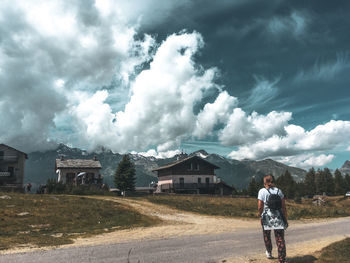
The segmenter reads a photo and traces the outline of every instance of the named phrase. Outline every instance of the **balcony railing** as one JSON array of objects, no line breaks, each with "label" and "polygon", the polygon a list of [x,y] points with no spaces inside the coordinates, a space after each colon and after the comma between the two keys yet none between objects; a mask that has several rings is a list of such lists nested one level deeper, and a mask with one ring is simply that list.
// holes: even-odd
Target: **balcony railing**
[{"label": "balcony railing", "polygon": [[17,162],[18,160],[18,156],[16,155],[4,155],[0,156],[0,161],[11,162]]},{"label": "balcony railing", "polygon": [[0,172],[0,177],[10,177],[11,175],[11,173],[9,172]]}]

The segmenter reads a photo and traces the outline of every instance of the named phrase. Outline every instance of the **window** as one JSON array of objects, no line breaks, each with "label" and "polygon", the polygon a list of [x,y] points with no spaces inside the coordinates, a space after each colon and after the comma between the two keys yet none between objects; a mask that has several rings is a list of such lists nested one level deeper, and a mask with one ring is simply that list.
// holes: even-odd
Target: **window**
[{"label": "window", "polygon": [[201,182],[202,177],[201,179],[199,176],[198,180],[198,184],[202,183]]},{"label": "window", "polygon": [[208,177],[205,178],[206,184],[209,184],[210,180],[210,178]]},{"label": "window", "polygon": [[184,186],[184,178],[179,178],[180,184],[180,186]]},{"label": "window", "polygon": [[4,158],[4,151],[0,151],[0,160],[3,160]]},{"label": "window", "polygon": [[8,167],[8,171],[10,174],[10,176],[14,176],[14,167]]},{"label": "window", "polygon": [[193,163],[189,163],[188,170],[193,170]]},{"label": "window", "polygon": [[199,163],[196,163],[195,166],[195,170],[199,170]]}]

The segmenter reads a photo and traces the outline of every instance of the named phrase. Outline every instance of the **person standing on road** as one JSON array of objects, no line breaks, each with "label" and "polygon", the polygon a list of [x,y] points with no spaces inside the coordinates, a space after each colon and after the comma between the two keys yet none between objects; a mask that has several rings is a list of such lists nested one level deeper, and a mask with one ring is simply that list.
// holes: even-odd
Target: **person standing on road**
[{"label": "person standing on road", "polygon": [[261,219],[261,222],[263,230],[263,236],[266,249],[266,255],[268,259],[273,259],[272,252],[271,231],[273,228],[278,251],[278,259],[280,263],[285,262],[286,254],[286,248],[284,236],[284,230],[288,227],[286,206],[285,205],[285,199],[283,194],[281,190],[277,188],[274,184],[274,179],[273,175],[267,175],[263,177],[264,184],[264,188],[260,189],[258,195],[258,214]]}]

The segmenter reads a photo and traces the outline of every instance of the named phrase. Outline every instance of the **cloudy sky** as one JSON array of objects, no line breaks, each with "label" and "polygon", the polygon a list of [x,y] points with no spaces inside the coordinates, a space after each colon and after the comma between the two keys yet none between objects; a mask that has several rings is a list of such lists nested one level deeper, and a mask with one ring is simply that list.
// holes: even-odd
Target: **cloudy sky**
[{"label": "cloudy sky", "polygon": [[171,155],[182,149],[189,152],[203,148],[211,153],[218,153],[234,159],[258,159],[270,158],[303,168],[316,167],[339,167],[350,156],[350,33],[350,1],[333,1],[233,0],[181,0],[177,1],[137,0],[52,0],[48,1],[30,0],[1,0],[0,8],[0,141],[28,152],[53,148],[59,143],[94,151],[104,147],[120,153],[134,152],[163,157]]}]

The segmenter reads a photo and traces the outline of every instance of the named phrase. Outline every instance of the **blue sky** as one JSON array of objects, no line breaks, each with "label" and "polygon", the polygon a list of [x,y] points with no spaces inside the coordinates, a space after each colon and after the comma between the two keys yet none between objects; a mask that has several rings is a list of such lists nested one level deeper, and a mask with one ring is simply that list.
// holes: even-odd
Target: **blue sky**
[{"label": "blue sky", "polygon": [[339,167],[349,158],[350,136],[349,92],[350,70],[349,51],[350,3],[346,1],[285,1],[281,0],[261,1],[256,0],[216,1],[203,0],[159,1],[152,0],[136,1],[107,0],[72,1],[4,1],[0,5],[0,90],[0,141],[28,152],[53,148],[60,142],[92,151],[102,146],[117,152],[135,152],[162,157],[169,156],[184,149],[188,152],[200,149],[238,159],[260,159],[269,158],[303,168],[327,166],[333,168]]}]

